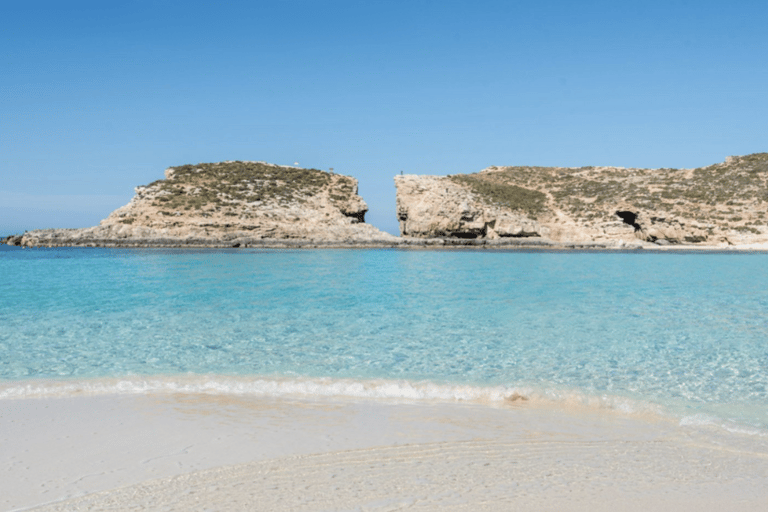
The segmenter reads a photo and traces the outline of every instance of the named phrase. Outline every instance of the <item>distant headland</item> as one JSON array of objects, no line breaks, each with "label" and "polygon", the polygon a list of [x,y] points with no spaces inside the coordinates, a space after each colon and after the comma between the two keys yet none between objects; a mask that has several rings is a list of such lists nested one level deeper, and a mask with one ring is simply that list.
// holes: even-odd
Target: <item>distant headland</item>
[{"label": "distant headland", "polygon": [[768,243],[768,152],[738,157],[728,157],[725,162],[697,169],[644,169],[609,167],[560,168],[556,167],[491,167],[475,174],[446,176],[396,176],[397,210],[402,236],[483,239],[501,239],[511,237],[542,237],[560,243],[628,244],[734,246]]},{"label": "distant headland", "polygon": [[165,178],[135,189],[134,199],[91,228],[36,230],[3,238],[4,244],[25,246],[190,247],[357,247],[446,246],[586,248],[768,248],[768,152],[744,156],[728,157],[725,162],[695,169],[641,169],[610,167],[491,167],[477,173],[442,176],[397,175],[395,180],[401,237],[395,237],[365,223],[366,202],[357,194],[357,179],[325,171],[253,162],[233,161],[171,167],[165,171]]},{"label": "distant headland", "polygon": [[229,247],[302,245],[310,242],[317,245],[378,243],[397,238],[364,223],[367,205],[357,193],[357,179],[320,170],[274,165],[261,162],[228,161],[166,168],[165,178],[135,189],[135,196],[128,204],[114,211],[97,226],[83,229],[56,229],[36,230],[6,239],[6,243],[25,246],[192,247]]}]

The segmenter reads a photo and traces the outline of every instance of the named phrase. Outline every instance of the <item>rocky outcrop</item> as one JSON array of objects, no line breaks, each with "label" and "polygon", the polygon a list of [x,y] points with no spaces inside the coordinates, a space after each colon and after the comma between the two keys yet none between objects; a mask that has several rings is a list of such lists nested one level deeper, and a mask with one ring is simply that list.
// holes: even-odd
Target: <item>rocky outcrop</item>
[{"label": "rocky outcrop", "polygon": [[559,243],[601,243],[621,245],[625,243],[732,245],[768,243],[768,152],[740,157],[730,157],[723,163],[696,169],[636,169],[608,167],[559,168],[553,167],[492,167],[475,174],[442,177],[405,175],[395,177],[397,192],[397,212],[402,236],[423,238],[442,237],[481,239],[496,239],[514,237],[543,237]]},{"label": "rocky outcrop", "polygon": [[0,244],[5,244],[13,246],[16,246],[21,245],[22,236],[20,235],[9,235],[0,239]]},{"label": "rocky outcrop", "polygon": [[537,221],[519,210],[507,208],[483,201],[462,184],[445,177],[402,175],[395,178],[397,193],[397,213],[402,236],[436,238],[446,237],[463,238],[536,237],[549,234]]},{"label": "rocky outcrop", "polygon": [[135,196],[128,204],[114,211],[97,226],[83,229],[62,229],[30,231],[13,240],[14,245],[33,246],[89,245],[106,246],[186,246],[226,247],[291,245],[290,241],[328,245],[332,243],[385,243],[397,238],[363,222],[368,207],[357,193],[357,182],[354,178],[313,169],[277,166],[260,162],[241,162],[237,161],[172,167],[165,171],[165,178],[135,189]]}]

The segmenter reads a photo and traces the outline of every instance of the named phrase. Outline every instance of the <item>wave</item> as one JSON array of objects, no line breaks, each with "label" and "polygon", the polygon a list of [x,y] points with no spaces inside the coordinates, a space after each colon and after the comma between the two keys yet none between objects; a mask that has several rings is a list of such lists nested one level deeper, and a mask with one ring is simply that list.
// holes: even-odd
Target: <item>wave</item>
[{"label": "wave", "polygon": [[339,397],[375,399],[438,400],[444,401],[497,402],[527,398],[520,390],[504,387],[487,387],[456,385],[444,385],[427,382],[317,378],[245,377],[209,375],[205,376],[181,376],[106,378],[74,380],[42,380],[16,381],[0,385],[0,399],[87,396],[159,393],[193,393],[253,396]]},{"label": "wave", "polygon": [[589,395],[576,390],[550,389],[521,386],[490,386],[447,384],[423,381],[373,379],[368,380],[296,377],[248,377],[213,375],[186,375],[182,376],[166,376],[82,379],[76,380],[34,380],[0,383],[0,400],[34,398],[143,394],[172,394],[177,393],[269,397],[374,399],[416,401],[459,402],[493,405],[557,403],[564,406],[614,410],[625,413],[645,413],[662,414],[662,408],[656,405],[613,395]]},{"label": "wave", "polygon": [[33,380],[0,382],[0,400],[146,394],[196,394],[309,399],[315,398],[376,400],[481,404],[491,406],[553,406],[579,409],[612,411],[622,414],[664,418],[676,418],[682,426],[726,426],[732,432],[750,433],[765,432],[762,425],[747,425],[727,420],[727,415],[709,414],[664,406],[653,402],[617,395],[588,393],[577,389],[535,386],[489,386],[439,383],[428,381],[373,379],[368,380],[321,377],[316,378],[304,377],[205,375],[175,375],[171,376],[140,376],[67,380]]},{"label": "wave", "polygon": [[489,386],[448,384],[424,381],[372,379],[366,380],[332,378],[208,375],[176,375],[172,376],[135,376],[120,378],[101,378],[70,380],[33,380],[0,382],[0,400],[81,397],[85,396],[202,394],[206,395],[296,399],[300,400],[325,399],[378,400],[414,403],[461,403],[500,407],[551,407],[587,411],[603,411],[640,418],[650,421],[671,420],[683,428],[712,429],[750,437],[768,438],[768,430],[763,425],[734,421],[725,416],[668,408],[656,403],[617,395],[586,393],[580,390],[529,386]]}]

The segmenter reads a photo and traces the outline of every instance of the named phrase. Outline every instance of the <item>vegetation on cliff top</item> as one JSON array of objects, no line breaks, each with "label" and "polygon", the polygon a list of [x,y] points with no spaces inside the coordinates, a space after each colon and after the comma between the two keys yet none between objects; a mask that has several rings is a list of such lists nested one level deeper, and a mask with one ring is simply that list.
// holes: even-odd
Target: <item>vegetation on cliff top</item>
[{"label": "vegetation on cliff top", "polygon": [[[768,152],[739,157],[730,157],[726,162],[695,169],[642,169],[607,167],[591,167],[569,168],[521,166],[515,167],[498,167],[474,174],[449,176],[452,181],[467,186],[485,202],[534,213],[555,207],[568,213],[575,219],[587,221],[612,218],[619,203],[649,211],[664,212],[677,217],[695,218],[699,221],[730,225],[736,229],[754,231],[748,224],[766,224],[765,213],[768,200]],[[749,212],[750,219],[744,217],[744,211]]]},{"label": "vegetation on cliff top", "polygon": [[173,210],[193,210],[240,205],[247,203],[273,202],[279,204],[302,203],[309,197],[317,194],[335,181],[335,185],[330,197],[333,202],[342,201],[354,193],[354,179],[346,176],[335,175],[319,170],[277,166],[259,162],[232,161],[217,163],[203,163],[195,165],[184,165],[170,168],[172,173],[168,179],[155,181],[144,187],[158,192],[152,205]]},{"label": "vegetation on cliff top", "polygon": [[546,201],[546,195],[536,190],[532,190],[508,183],[503,180],[493,180],[477,174],[471,175],[453,175],[448,178],[456,183],[468,186],[472,192],[488,203],[516,210],[520,210],[533,215],[542,210]]}]

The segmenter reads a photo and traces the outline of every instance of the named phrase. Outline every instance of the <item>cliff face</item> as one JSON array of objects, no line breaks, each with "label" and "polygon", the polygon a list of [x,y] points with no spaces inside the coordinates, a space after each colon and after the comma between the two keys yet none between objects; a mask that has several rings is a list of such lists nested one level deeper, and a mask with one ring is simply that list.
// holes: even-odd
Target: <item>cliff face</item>
[{"label": "cliff face", "polygon": [[135,189],[136,195],[128,204],[114,211],[96,227],[76,230],[41,230],[25,233],[19,243],[23,245],[78,245],[82,244],[111,245],[121,241],[123,245],[130,245],[132,241],[145,241],[148,246],[160,240],[159,245],[170,245],[175,241],[188,240],[194,245],[216,245],[224,240],[226,245],[262,239],[334,241],[363,241],[395,238],[363,222],[367,206],[357,193],[357,181],[353,178],[312,169],[284,167],[258,162],[223,162],[171,167],[165,171],[165,178]]},{"label": "cliff face", "polygon": [[658,244],[680,244],[737,245],[768,242],[768,152],[740,157],[730,157],[723,163],[695,169],[638,169],[606,167],[559,168],[553,167],[492,167],[475,174],[442,177],[409,175],[396,177],[397,211],[402,235],[421,238],[444,237],[473,238],[527,237],[540,236],[559,242],[654,242]]}]

